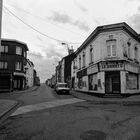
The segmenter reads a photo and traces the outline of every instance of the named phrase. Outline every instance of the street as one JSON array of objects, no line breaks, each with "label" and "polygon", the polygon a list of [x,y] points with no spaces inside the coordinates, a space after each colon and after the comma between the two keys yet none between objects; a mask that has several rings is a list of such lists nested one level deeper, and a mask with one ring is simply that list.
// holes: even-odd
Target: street
[{"label": "street", "polygon": [[[27,93],[21,95],[16,98],[24,103],[21,105],[22,111],[18,114],[14,113],[6,120],[0,125],[0,140],[140,140],[140,135],[139,131],[140,127],[140,104],[131,105],[129,104],[122,104],[104,103],[100,104],[89,101],[77,99],[70,95],[57,95],[54,90],[44,84],[37,89],[37,90]],[[36,107],[44,107],[37,110]],[[27,107],[30,107],[30,109],[27,110]]]}]

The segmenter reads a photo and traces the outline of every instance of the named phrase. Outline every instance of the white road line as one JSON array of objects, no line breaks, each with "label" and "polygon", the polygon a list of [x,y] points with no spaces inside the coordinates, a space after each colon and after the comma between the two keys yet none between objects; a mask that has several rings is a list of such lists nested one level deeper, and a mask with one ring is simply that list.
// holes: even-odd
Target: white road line
[{"label": "white road line", "polygon": [[64,105],[77,103],[78,102],[82,102],[86,100],[83,100],[75,98],[70,98],[72,99],[59,99],[58,101],[58,99],[54,101],[46,102],[41,103],[32,105],[28,105],[20,107],[13,113],[12,112],[11,116],[15,116],[20,114],[24,114],[28,112],[41,110],[49,108],[51,108]]}]

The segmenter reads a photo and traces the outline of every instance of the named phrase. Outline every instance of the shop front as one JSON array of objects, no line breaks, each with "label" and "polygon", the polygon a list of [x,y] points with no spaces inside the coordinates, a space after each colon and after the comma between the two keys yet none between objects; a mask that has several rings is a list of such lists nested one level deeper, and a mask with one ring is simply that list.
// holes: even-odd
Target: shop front
[{"label": "shop front", "polygon": [[25,75],[24,73],[14,72],[13,76],[14,74],[13,79],[13,88],[16,90],[21,90],[25,89],[26,85],[24,84],[26,84],[26,80]]},{"label": "shop front", "polygon": [[12,73],[8,72],[0,72],[0,90],[1,92],[6,91],[12,91]]},{"label": "shop front", "polygon": [[119,61],[113,61],[107,62],[109,61],[104,62],[100,62],[99,65],[100,71],[104,72],[105,76],[105,94],[132,94],[140,92],[139,88],[140,86],[139,80],[140,74],[139,75],[140,69],[138,64],[137,66],[137,64],[125,61],[121,61],[117,60]]}]

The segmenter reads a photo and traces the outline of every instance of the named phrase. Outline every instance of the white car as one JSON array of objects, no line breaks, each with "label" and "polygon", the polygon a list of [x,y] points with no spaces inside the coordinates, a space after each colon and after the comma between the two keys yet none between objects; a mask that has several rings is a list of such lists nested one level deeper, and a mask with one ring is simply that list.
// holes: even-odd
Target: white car
[{"label": "white car", "polygon": [[56,92],[59,93],[65,93],[69,94],[69,90],[70,90],[67,83],[57,83],[55,89]]}]

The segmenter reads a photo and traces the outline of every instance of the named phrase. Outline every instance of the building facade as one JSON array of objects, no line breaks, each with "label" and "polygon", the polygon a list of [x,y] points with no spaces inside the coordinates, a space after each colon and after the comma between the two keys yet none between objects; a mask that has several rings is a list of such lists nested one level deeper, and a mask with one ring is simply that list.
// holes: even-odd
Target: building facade
[{"label": "building facade", "polygon": [[75,52],[76,56],[72,62],[71,68],[72,74],[72,81],[73,89],[80,91],[95,93],[106,94],[131,94],[140,92],[140,39],[138,35],[130,26],[125,23],[117,23],[119,24],[114,24],[102,26],[97,27],[91,34]]},{"label": "building facade", "polygon": [[25,67],[26,73],[26,87],[28,88],[33,86],[34,84],[34,66],[33,62],[28,59],[27,58],[27,63]]},{"label": "building facade", "polygon": [[59,60],[59,63],[57,67],[56,68],[56,75],[57,83],[60,82],[64,83],[68,83],[69,86],[71,86],[71,63],[74,58],[75,54],[72,50],[72,53],[62,58],[60,62]]},{"label": "building facade", "polygon": [[27,61],[27,54],[28,48],[26,44],[22,42],[16,40],[6,39],[2,39],[1,44],[1,49],[0,66],[0,91],[13,91],[15,89],[21,90],[25,88],[26,86],[26,81],[25,68]]}]

